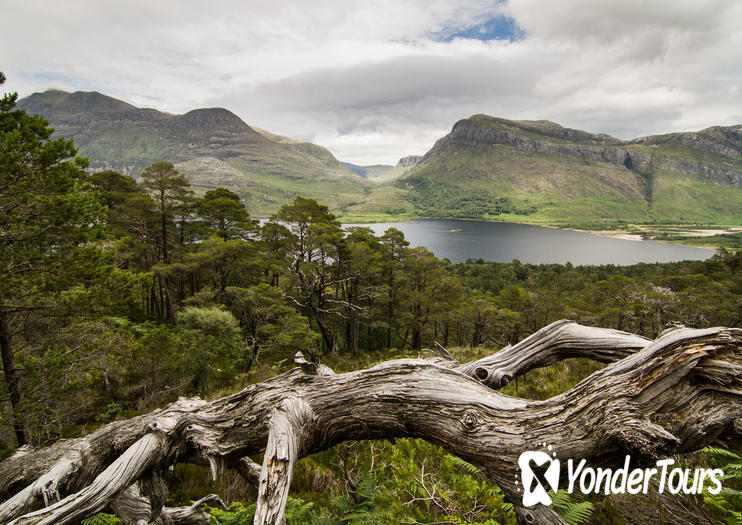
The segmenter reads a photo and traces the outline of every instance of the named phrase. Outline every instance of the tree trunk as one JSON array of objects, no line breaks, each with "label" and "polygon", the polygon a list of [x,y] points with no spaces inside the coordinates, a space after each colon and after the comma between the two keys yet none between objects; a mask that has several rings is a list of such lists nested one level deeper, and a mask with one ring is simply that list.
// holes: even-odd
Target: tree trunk
[{"label": "tree trunk", "polygon": [[327,353],[329,351],[334,351],[336,348],[336,342],[337,338],[333,335],[330,329],[327,325],[320,309],[310,302],[307,310],[315,319],[322,338],[323,348],[323,353]]},{"label": "tree trunk", "polygon": [[164,190],[160,190],[161,214],[161,232],[162,236],[163,256],[163,261],[165,265],[170,263],[168,245],[167,234],[167,215],[165,203],[165,194]]},{"label": "tree trunk", "polygon": [[165,307],[166,317],[166,321],[171,324],[175,324],[175,319],[173,306],[171,296],[169,290],[167,279],[164,277],[160,276],[161,288],[161,294],[164,288]]},{"label": "tree trunk", "polygon": [[390,279],[388,297],[387,322],[387,343],[386,348],[391,349],[392,329],[394,310],[394,303],[393,305],[394,297],[394,291],[393,273]]},{"label": "tree trunk", "polygon": [[[38,450],[21,449],[0,464],[0,498],[10,498],[0,505],[0,523],[12,520],[14,525],[74,523],[132,495],[131,487],[138,484],[143,496],[136,502],[149,501],[151,516],[173,513],[162,507],[167,495],[159,474],[178,461],[209,465],[214,479],[231,467],[259,484],[255,525],[284,523],[284,511],[294,468],[297,460],[347,440],[417,437],[431,441],[480,468],[492,482],[497,484],[525,523],[564,524],[556,513],[542,504],[524,508],[517,478],[519,456],[525,451],[546,448],[564,464],[568,459],[585,459],[590,465],[622,467],[626,453],[643,465],[669,454],[687,453],[719,441],[738,448],[742,425],[742,329],[671,329],[653,341],[634,335],[561,321],[548,326],[514,346],[480,360],[462,365],[448,359],[404,359],[385,362],[366,370],[340,374],[297,356],[298,368],[215,401],[183,398],[163,409],[127,420],[114,422],[83,438],[62,441]],[[522,400],[496,392],[506,379],[568,357],[586,357],[612,363],[564,393],[544,401]],[[265,450],[262,468],[244,459]]]},{"label": "tree trunk", "polygon": [[156,279],[153,275],[153,280],[151,288],[150,299],[151,304],[152,303],[153,307],[153,311],[156,315],[157,322],[162,320],[162,313],[159,302],[157,298],[156,283]]},{"label": "tree trunk", "polygon": [[20,377],[15,364],[15,355],[13,350],[7,309],[4,302],[2,291],[0,291],[0,354],[2,358],[4,375],[8,390],[13,416],[13,426],[15,435],[19,446],[23,446],[27,443],[24,424],[20,415],[20,406],[22,399],[22,393],[20,387]]}]

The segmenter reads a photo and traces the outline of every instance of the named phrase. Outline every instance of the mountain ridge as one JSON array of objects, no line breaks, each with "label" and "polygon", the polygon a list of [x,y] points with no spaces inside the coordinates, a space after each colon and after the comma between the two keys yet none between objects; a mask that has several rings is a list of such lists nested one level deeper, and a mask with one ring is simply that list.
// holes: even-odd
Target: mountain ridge
[{"label": "mountain ridge", "polygon": [[549,121],[515,121],[479,114],[456,122],[449,133],[437,141],[415,166],[394,184],[407,190],[407,197],[421,213],[433,216],[451,216],[455,209],[465,217],[532,221],[552,224],[614,220],[644,222],[721,222],[739,223],[742,219],[742,126],[712,127],[701,131],[649,136],[625,141],[607,135],[566,128]]},{"label": "mountain ridge", "polygon": [[146,166],[158,161],[169,161],[188,176],[197,192],[223,185],[239,193],[252,212],[263,215],[275,212],[280,205],[291,201],[297,194],[323,198],[333,189],[337,194],[336,211],[364,197],[368,183],[339,162],[327,149],[254,129],[226,108],[198,108],[182,114],[172,114],[149,108],[140,108],[97,92],[64,92],[57,89],[41,93],[35,93],[18,101],[18,108],[43,115],[55,129],[55,135],[73,138],[82,155],[89,157],[91,170],[112,169],[136,177]]},{"label": "mountain ridge", "polygon": [[222,185],[241,195],[252,214],[267,216],[299,194],[326,202],[334,212],[352,220],[394,220],[424,216],[512,220],[544,224],[598,227],[613,222],[742,224],[742,126],[715,126],[699,131],[670,133],[623,140],[608,135],[564,127],[548,120],[511,120],[479,114],[460,120],[423,155],[409,155],[395,165],[359,166],[338,161],[328,149],[252,127],[226,108],[198,108],[179,115],[135,106],[97,92],[69,92],[51,90],[20,99],[18,107],[46,117],[59,135],[72,137],[83,155],[89,156],[91,169],[112,169],[136,176],[145,166],[160,160],[169,161],[189,177],[197,192]]}]

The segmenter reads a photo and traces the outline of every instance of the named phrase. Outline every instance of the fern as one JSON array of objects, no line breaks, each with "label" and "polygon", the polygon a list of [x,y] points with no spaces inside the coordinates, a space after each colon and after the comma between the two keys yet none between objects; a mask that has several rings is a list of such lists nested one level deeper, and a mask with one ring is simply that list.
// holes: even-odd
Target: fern
[{"label": "fern", "polygon": [[352,525],[372,525],[377,522],[374,504],[374,499],[376,488],[376,482],[372,474],[367,477],[365,477],[356,485],[356,499],[357,503],[345,514],[341,520],[343,524]]},{"label": "fern", "polygon": [[242,525],[248,523],[252,523],[256,505],[254,504],[247,506],[239,502],[235,502],[230,505],[229,510],[224,510],[218,507],[214,508],[209,507],[208,511],[211,516],[210,523],[216,525]]},{"label": "fern", "polygon": [[447,455],[447,460],[451,462],[455,466],[460,468],[470,475],[475,476],[482,476],[483,472],[479,468],[456,456],[452,455]]},{"label": "fern", "polygon": [[567,491],[561,490],[559,491],[550,493],[553,502],[552,505],[554,509],[565,521],[571,525],[582,525],[589,522],[595,508],[594,504],[588,501],[573,502],[570,495]]},{"label": "fern", "polygon": [[99,513],[92,516],[81,521],[81,525],[121,525],[122,521],[115,515],[102,513]]},{"label": "fern", "polygon": [[729,481],[739,487],[742,482],[742,459],[740,455],[720,447],[707,446],[698,452],[706,454],[719,463],[724,473],[725,485],[718,494],[714,495],[708,492],[708,487],[704,489],[703,499],[706,504],[717,511],[723,518],[723,524],[728,525],[742,525],[742,513],[738,510],[742,501],[742,491],[728,485]]},{"label": "fern", "polygon": [[369,508],[357,508],[342,518],[342,523],[349,525],[374,525],[376,522],[376,516]]},{"label": "fern", "polygon": [[300,499],[289,497],[287,501],[285,512],[287,521],[290,523],[306,523],[311,521],[311,516],[314,504],[311,502],[306,502]]},{"label": "fern", "polygon": [[727,459],[731,459],[740,461],[742,459],[739,455],[721,447],[708,446],[698,451],[699,453],[703,453],[711,455],[713,457]]}]

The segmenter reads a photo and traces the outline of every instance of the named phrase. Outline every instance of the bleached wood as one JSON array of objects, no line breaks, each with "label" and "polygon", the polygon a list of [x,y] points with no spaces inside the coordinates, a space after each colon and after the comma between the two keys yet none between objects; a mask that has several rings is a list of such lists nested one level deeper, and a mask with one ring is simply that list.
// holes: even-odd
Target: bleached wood
[{"label": "bleached wood", "polygon": [[[480,467],[515,506],[523,520],[538,523],[562,523],[549,507],[521,508],[515,478],[519,454],[549,443],[560,460],[583,458],[593,465],[620,466],[626,453],[643,462],[667,454],[689,452],[723,439],[732,446],[739,442],[742,412],[742,330],[732,328],[674,329],[649,342],[637,336],[561,322],[552,325],[505,351],[505,358],[495,356],[457,367],[448,360],[399,359],[350,373],[321,375],[296,369],[213,402],[183,399],[159,411],[105,427],[88,436],[29,453],[14,455],[0,464],[0,487],[5,486],[9,498],[52,470],[71,448],[84,449],[87,460],[67,473],[59,490],[64,499],[54,505],[18,517],[17,523],[71,523],[112,503],[125,489],[182,460],[210,466],[217,478],[225,468],[237,468],[247,456],[266,451],[260,473],[257,523],[281,523],[295,460],[330,447],[342,441],[409,436],[423,438]],[[569,391],[544,401],[531,401],[505,396],[488,386],[498,387],[502,383],[489,379],[500,370],[518,375],[528,368],[576,354],[615,362],[586,378]],[[25,512],[44,503],[28,494],[28,505],[2,503],[0,512]],[[489,367],[486,383],[474,378],[477,368]],[[100,444],[107,439],[110,447],[104,451]],[[516,360],[517,352],[529,355]]]}]

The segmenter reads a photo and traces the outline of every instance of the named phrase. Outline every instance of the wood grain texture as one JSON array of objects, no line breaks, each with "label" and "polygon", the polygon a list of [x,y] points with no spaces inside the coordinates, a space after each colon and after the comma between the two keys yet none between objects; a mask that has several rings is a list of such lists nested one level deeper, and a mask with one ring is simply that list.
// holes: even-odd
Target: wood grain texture
[{"label": "wood grain texture", "polygon": [[[108,425],[81,439],[63,441],[38,451],[21,450],[0,464],[1,514],[19,524],[71,523],[111,505],[136,483],[149,487],[152,516],[173,514],[156,503],[163,498],[152,481],[158,472],[179,461],[208,465],[216,478],[228,467],[260,479],[256,524],[281,523],[296,460],[348,440],[412,437],[425,439],[480,467],[515,506],[522,520],[531,523],[563,523],[549,507],[522,508],[515,479],[519,454],[548,442],[560,460],[583,458],[595,466],[622,466],[626,453],[643,463],[668,454],[693,451],[720,440],[732,448],[738,447],[742,404],[742,330],[733,328],[673,329],[650,341],[632,334],[583,326],[565,321],[550,325],[520,343],[485,359],[458,366],[450,360],[403,359],[385,362],[368,369],[340,374],[306,365],[218,400],[184,399],[149,414]],[[505,376],[516,377],[529,369],[578,355],[612,363],[562,394],[542,402],[520,399],[497,393]],[[38,495],[37,480],[53,478],[61,500],[51,505]],[[262,468],[244,458],[265,451]],[[74,460],[75,453],[85,457],[85,461]]]}]

